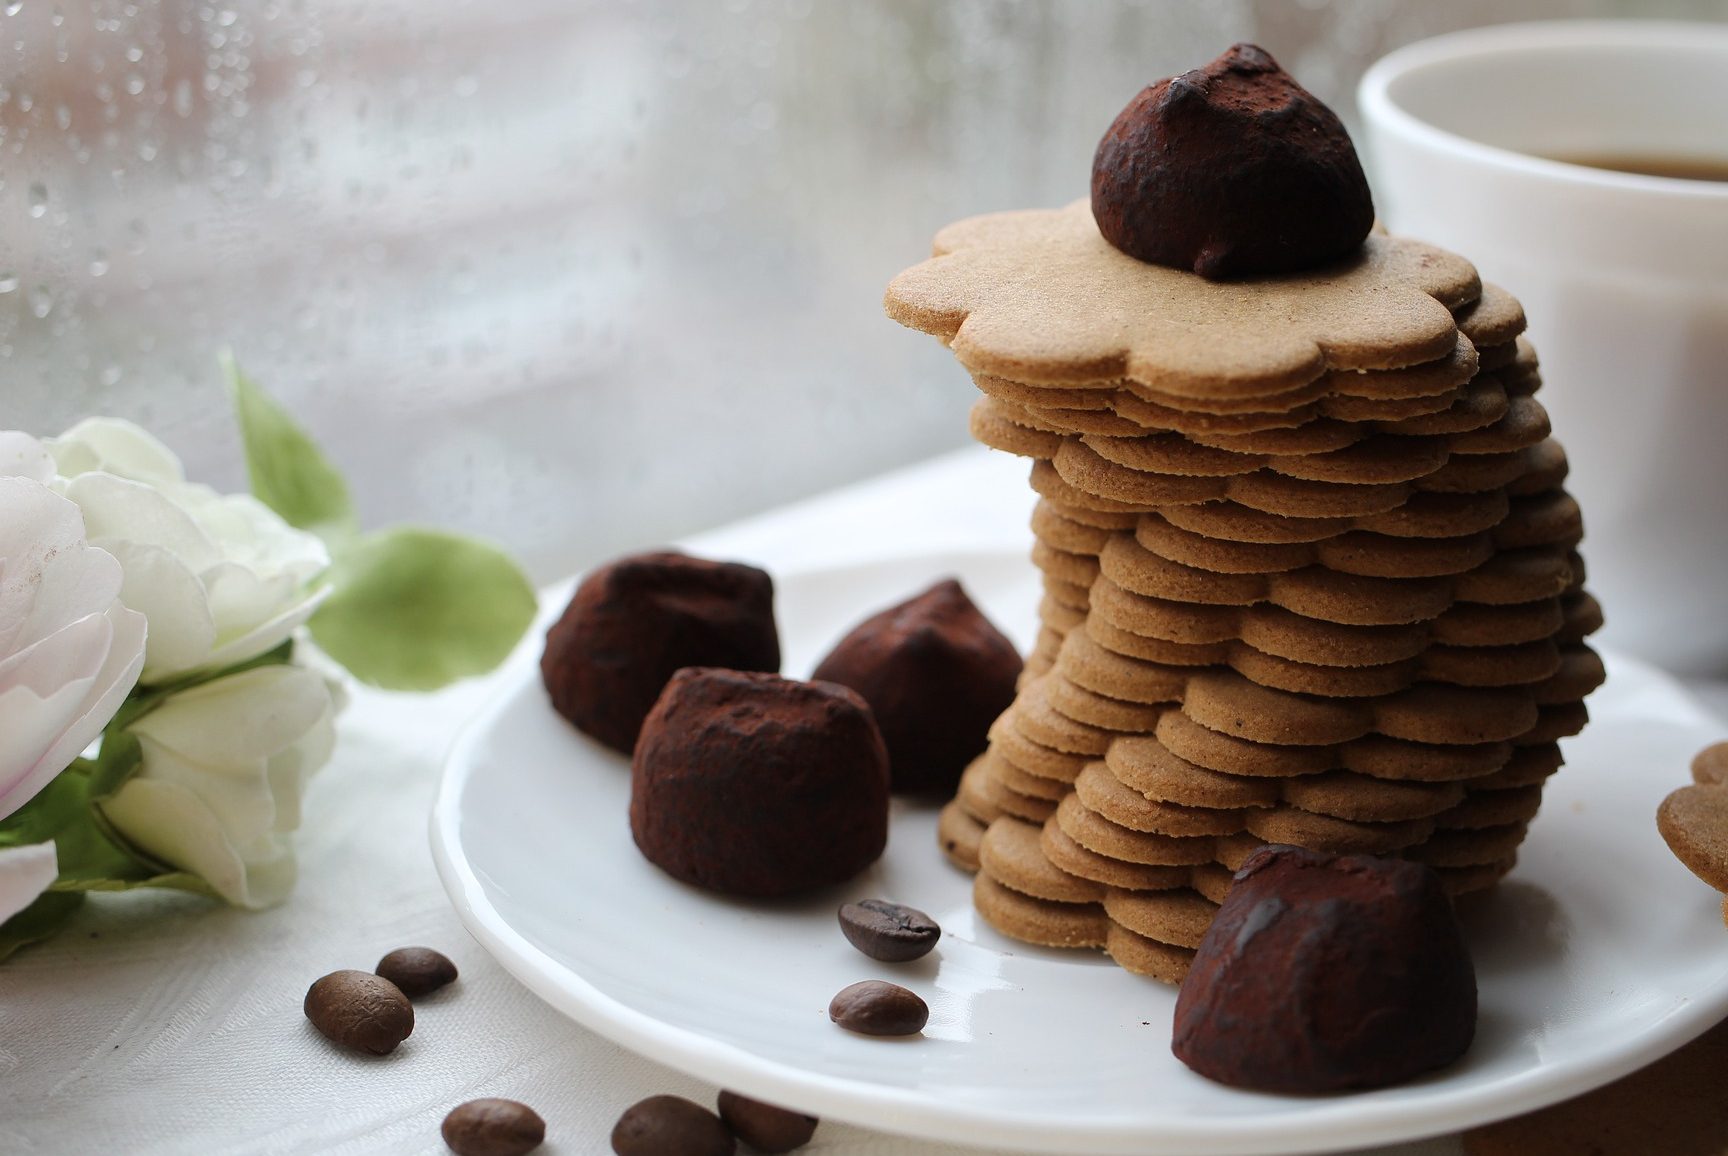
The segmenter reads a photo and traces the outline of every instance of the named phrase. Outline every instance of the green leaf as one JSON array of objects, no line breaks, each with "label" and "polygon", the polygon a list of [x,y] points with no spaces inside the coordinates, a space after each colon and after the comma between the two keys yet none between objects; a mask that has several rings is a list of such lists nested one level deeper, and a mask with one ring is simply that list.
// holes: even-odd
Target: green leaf
[{"label": "green leaf", "polygon": [[171,872],[155,876],[138,883],[129,885],[121,889],[129,889],[136,887],[179,890],[200,895],[221,902],[228,902],[202,877],[186,872]]},{"label": "green leaf", "polygon": [[0,823],[0,847],[22,846],[45,842],[56,838],[61,831],[81,820],[86,815],[87,799],[85,788],[86,776],[80,770],[88,765],[83,759],[54,779],[18,811]]},{"label": "green leaf", "polygon": [[54,840],[59,874],[48,890],[28,907],[0,925],[0,962],[20,948],[53,936],[82,903],[89,891],[121,891],[144,887],[181,889],[220,899],[203,879],[154,860],[131,847],[110,826],[95,802],[118,790],[141,766],[141,746],[135,737],[110,726],[96,760],[78,759],[21,809],[0,824],[0,848]]},{"label": "green leaf", "polygon": [[76,877],[61,876],[51,887],[50,893],[81,894],[93,892],[120,892],[138,889],[169,889],[186,891],[221,901],[222,897],[203,878],[184,872],[152,873],[145,871],[133,877],[106,876]]},{"label": "green leaf", "polygon": [[52,840],[56,846],[58,873],[52,891],[120,890],[149,885],[176,872],[174,868],[141,854],[114,832],[93,802],[116,792],[141,766],[141,747],[135,736],[110,729],[103,739],[101,752],[95,762],[80,758],[0,827],[0,846],[18,846]]},{"label": "green leaf", "polygon": [[60,872],[51,889],[56,891],[123,890],[145,885],[174,869],[143,856],[116,834],[98,807],[87,807],[80,821],[63,829],[55,839]]},{"label": "green leaf", "polygon": [[529,581],[506,555],[491,546],[453,534],[416,527],[399,527],[359,539],[337,552],[329,577],[335,590],[309,622],[315,642],[361,681],[390,689],[424,691],[491,670],[507,657],[534,617],[538,603]]},{"label": "green leaf", "polygon": [[0,925],[0,962],[24,946],[47,939],[60,930],[84,901],[84,894],[49,891],[43,894],[28,906]]},{"label": "green leaf", "polygon": [[221,365],[240,428],[252,493],[290,524],[338,540],[353,532],[355,516],[345,480],[304,430],[278,404],[240,372],[230,353],[221,355]]},{"label": "green leaf", "polygon": [[135,775],[142,766],[142,746],[140,740],[128,731],[111,728],[104,736],[101,748],[90,774],[86,788],[87,798],[99,801],[115,794],[124,783]]}]

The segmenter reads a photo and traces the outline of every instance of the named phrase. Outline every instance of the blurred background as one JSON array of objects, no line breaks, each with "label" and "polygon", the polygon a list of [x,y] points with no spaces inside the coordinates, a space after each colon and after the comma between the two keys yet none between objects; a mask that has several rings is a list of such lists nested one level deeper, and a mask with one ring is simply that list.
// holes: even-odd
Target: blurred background
[{"label": "blurred background", "polygon": [[142,420],[183,455],[194,478],[237,489],[245,480],[215,357],[223,346],[309,426],[351,478],[365,521],[427,520],[489,536],[514,551],[540,580],[963,444],[973,388],[940,345],[884,319],[880,293],[893,273],[925,256],[934,229],[956,217],[1002,208],[1057,205],[1085,194],[1097,137],[1140,86],[1203,63],[1237,39],[1258,41],[1354,126],[1353,85],[1376,56],[1412,40],[1475,24],[1536,18],[1633,15],[1728,19],[1728,0],[1141,0],[636,0],[285,0],[245,3],[0,1],[0,426],[51,434],[92,412]]}]

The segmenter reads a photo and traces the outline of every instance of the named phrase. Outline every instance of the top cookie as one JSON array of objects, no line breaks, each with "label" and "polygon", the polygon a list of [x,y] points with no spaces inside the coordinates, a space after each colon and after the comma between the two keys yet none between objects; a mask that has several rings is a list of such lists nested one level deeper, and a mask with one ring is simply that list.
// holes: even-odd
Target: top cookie
[{"label": "top cookie", "polygon": [[1380,233],[1369,235],[1358,255],[1325,269],[1301,274],[1227,282],[1211,282],[1193,273],[1139,261],[1116,250],[1101,237],[1086,200],[1061,209],[1006,212],[964,219],[938,232],[932,258],[899,274],[888,287],[884,305],[891,318],[944,339],[968,370],[1030,384],[1051,386],[1129,379],[1178,397],[1259,397],[1295,389],[1331,370],[1391,369],[1450,356],[1460,335],[1453,313],[1479,298],[1482,286],[1471,263],[1437,247]]}]

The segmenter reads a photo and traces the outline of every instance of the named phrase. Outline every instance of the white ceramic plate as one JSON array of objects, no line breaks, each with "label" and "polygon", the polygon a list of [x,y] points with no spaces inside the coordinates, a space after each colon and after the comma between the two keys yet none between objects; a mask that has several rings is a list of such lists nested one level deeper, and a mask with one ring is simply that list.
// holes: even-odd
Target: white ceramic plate
[{"label": "white ceramic plate", "polygon": [[[471,932],[519,979],[562,1013],[642,1054],[743,1093],[877,1129],[1005,1149],[1077,1153],[1289,1153],[1348,1148],[1448,1132],[1557,1101],[1652,1061],[1728,1014],[1728,941],[1715,895],[1670,857],[1652,822],[1659,798],[1686,780],[1689,756],[1723,732],[1674,682],[1645,665],[1611,657],[1609,683],[1590,700],[1594,724],[1568,746],[1569,766],[1553,781],[1516,873],[1466,919],[1479,973],[1482,1011],[1475,1045],[1462,1064],[1416,1084],[1346,1097],[1289,1098],[1232,1091],[1192,1074],[1169,1055],[1173,990],[1123,972],[1098,955],[1035,950],[999,936],[974,918],[967,879],[939,856],[931,810],[897,809],[886,856],[860,879],[803,903],[734,903],[672,881],[640,857],[627,830],[627,761],[579,736],[548,708],[536,672],[527,669],[469,728],[448,762],[432,821],[433,848],[446,889]],[[1030,634],[1037,587],[1021,554],[921,558],[779,577],[778,607],[789,672],[802,675],[853,622],[945,573],[958,573],[985,609],[1023,643]],[[937,951],[913,965],[880,965],[855,952],[838,933],[833,912],[841,900],[884,895],[928,910],[945,929]],[[933,1014],[922,1039],[895,1041],[852,1036],[827,1021],[826,1003],[845,984],[871,977],[893,978],[923,994]]]}]

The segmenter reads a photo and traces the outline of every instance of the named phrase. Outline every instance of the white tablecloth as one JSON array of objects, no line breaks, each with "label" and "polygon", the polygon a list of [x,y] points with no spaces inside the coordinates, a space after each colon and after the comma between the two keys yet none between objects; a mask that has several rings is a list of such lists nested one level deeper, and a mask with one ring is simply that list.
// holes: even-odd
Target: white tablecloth
[{"label": "white tablecloth", "polygon": [[[548,1121],[548,1156],[607,1152],[611,1124],[625,1107],[650,1093],[673,1092],[710,1104],[716,1090],[629,1053],[552,1012],[493,963],[465,933],[440,888],[428,851],[426,820],[442,758],[460,724],[493,689],[483,681],[425,697],[356,690],[335,757],[309,792],[300,840],[301,884],[287,905],[266,913],[243,913],[172,893],[97,896],[64,934],[0,967],[0,1153],[439,1153],[441,1119],[454,1104],[481,1095],[527,1101]],[[1025,468],[1020,460],[969,449],[691,539],[691,550],[783,568],[923,551],[1030,544]],[[300,1013],[310,981],[338,967],[370,968],[385,951],[404,944],[427,944],[450,954],[462,971],[460,984],[418,1004],[416,1032],[394,1055],[373,1060],[340,1051],[322,1040]],[[822,1156],[927,1156],[964,1151],[826,1122],[807,1151]],[[1402,1156],[1452,1156],[1456,1141],[1439,1140],[1384,1150]],[[541,644],[537,629],[512,662],[534,662]],[[548,613],[562,608],[564,589],[546,595]]]}]

